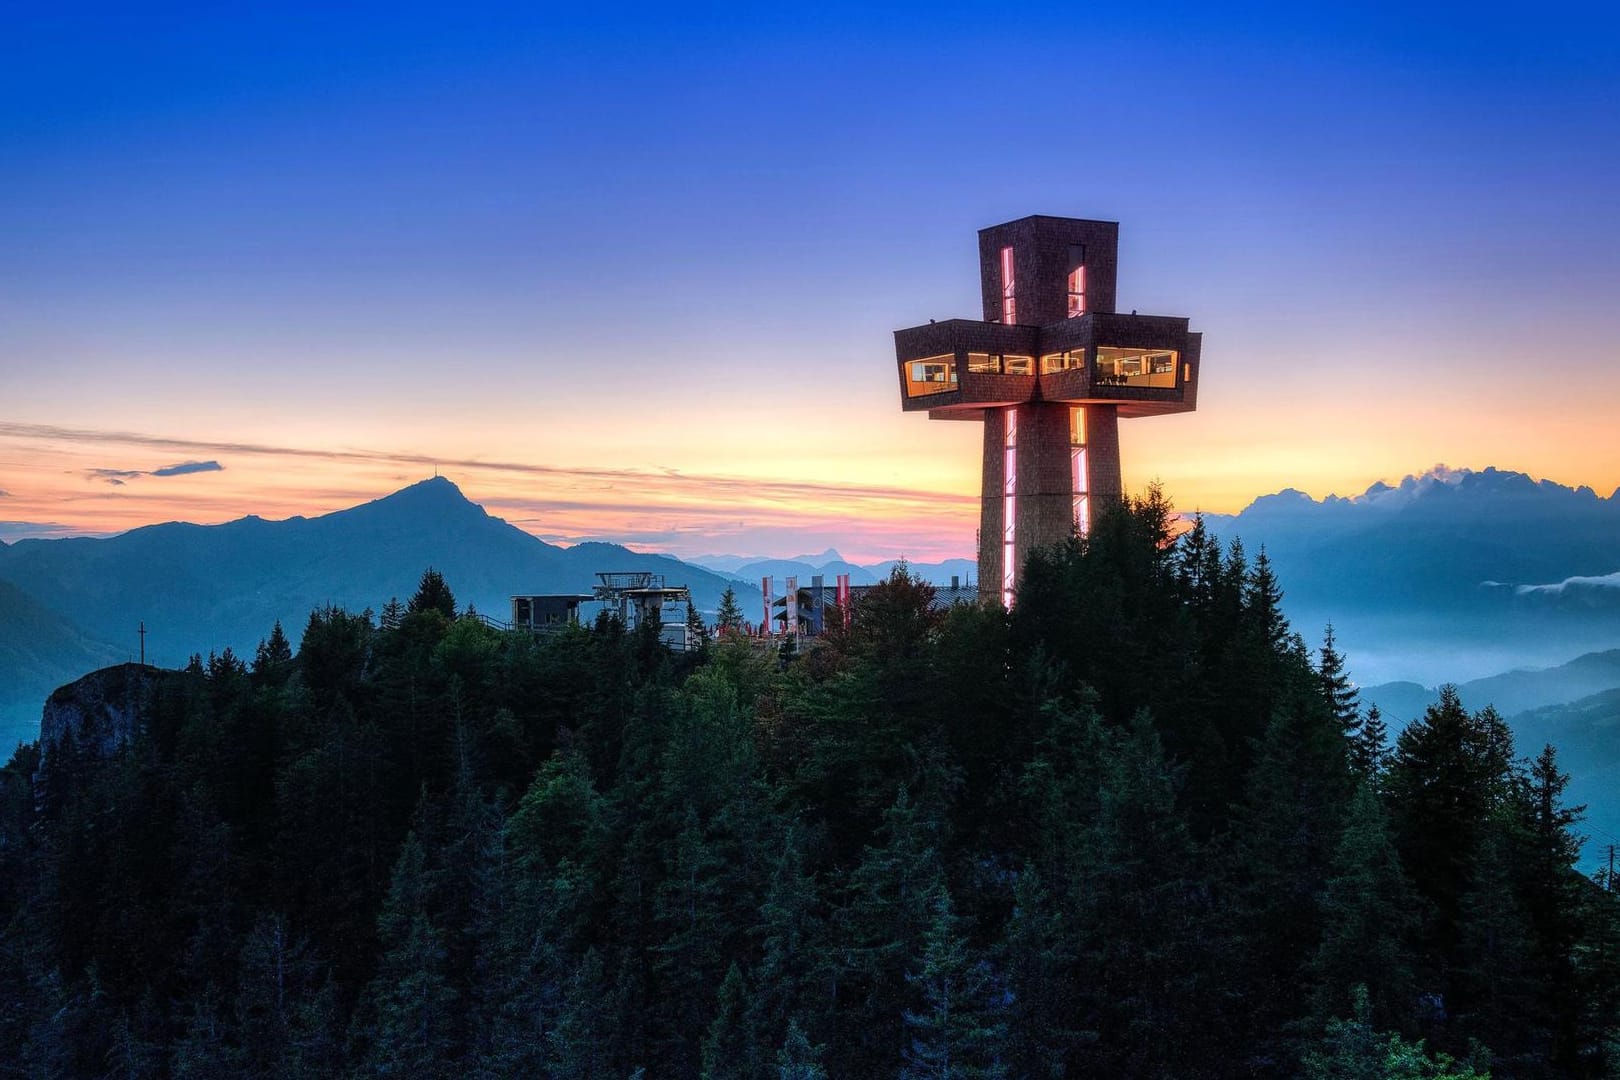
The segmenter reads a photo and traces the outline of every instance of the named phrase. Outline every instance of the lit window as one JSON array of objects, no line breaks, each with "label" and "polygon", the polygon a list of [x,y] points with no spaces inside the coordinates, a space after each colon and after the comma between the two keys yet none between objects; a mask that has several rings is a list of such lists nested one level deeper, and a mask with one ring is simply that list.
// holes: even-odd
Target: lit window
[{"label": "lit window", "polygon": [[1096,383],[1101,386],[1126,386],[1174,388],[1176,384],[1177,350],[1126,348],[1099,346],[1097,350]]},{"label": "lit window", "polygon": [[1084,349],[1077,349],[1062,352],[1043,355],[1041,359],[1041,374],[1049,374],[1084,367]]},{"label": "lit window", "polygon": [[904,366],[907,396],[914,397],[949,392],[957,389],[957,373],[954,353],[905,362]]},{"label": "lit window", "polygon": [[1002,359],[1004,373],[1010,375],[1022,375],[1026,376],[1034,374],[1034,358],[1030,356],[1004,355]]},{"label": "lit window", "polygon": [[1015,278],[1014,273],[1014,250],[1012,246],[1005,246],[1001,250],[1002,314],[1001,323],[1009,325],[1016,324]]},{"label": "lit window", "polygon": [[1085,254],[1083,245],[1070,245],[1069,252],[1067,286],[1067,315],[1072,318],[1082,315],[1086,312],[1085,286],[1086,278],[1084,261]]},{"label": "lit window", "polygon": [[970,352],[968,356],[968,372],[973,373],[984,373],[997,374],[1001,373],[1001,358],[999,354],[976,353]]},{"label": "lit window", "polygon": [[1086,535],[1089,531],[1089,477],[1086,446],[1086,416],[1084,408],[1077,407],[1070,409],[1071,482],[1074,524],[1077,534]]}]

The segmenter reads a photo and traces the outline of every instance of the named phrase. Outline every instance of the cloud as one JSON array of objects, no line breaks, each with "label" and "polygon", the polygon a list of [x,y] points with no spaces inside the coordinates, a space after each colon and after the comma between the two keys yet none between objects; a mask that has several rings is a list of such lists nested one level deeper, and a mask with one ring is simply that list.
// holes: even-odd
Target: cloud
[{"label": "cloud", "polygon": [[[928,562],[970,550],[978,493],[940,491],[878,482],[830,482],[793,476],[745,476],[686,471],[657,465],[637,468],[561,466],[519,461],[445,457],[354,447],[317,448],[254,443],[225,443],[113,430],[87,430],[0,420],[0,438],[116,454],[121,446],[199,464],[222,459],[359,466],[383,479],[396,472],[418,477],[436,466],[480,477],[479,501],[488,511],[541,538],[568,544],[604,537],[639,548],[697,552],[728,544],[778,554],[836,546],[877,560],[902,552]],[[152,475],[145,471],[108,469],[92,474],[104,485],[129,480],[117,497],[119,521],[135,525],[142,501],[161,505],[163,514],[199,513],[221,520],[240,509],[237,502],[190,485],[174,492],[129,478]],[[277,504],[261,500],[252,507],[259,514],[306,512],[313,505],[348,505],[376,495],[368,488],[301,491],[296,501]]]},{"label": "cloud", "polygon": [[223,467],[219,462],[212,460],[205,461],[189,461],[161,467],[152,471],[150,475],[157,477],[164,477],[184,475],[205,472],[214,472],[223,471]]},{"label": "cloud", "polygon": [[1533,585],[1520,585],[1515,588],[1516,595],[1561,595],[1569,589],[1602,589],[1609,588],[1620,589],[1620,570],[1610,574],[1598,576],[1573,576],[1556,583]]},{"label": "cloud", "polygon": [[152,470],[141,470],[98,468],[88,470],[88,474],[91,478],[101,480],[115,486],[123,486],[127,480],[142,477],[169,477],[186,475],[195,473],[223,471],[224,467],[216,460],[188,461],[160,467]]},{"label": "cloud", "polygon": [[[662,469],[579,468],[494,460],[448,458],[414,453],[348,449],[332,450],[250,443],[204,441],[121,431],[101,431],[5,421],[0,421],[0,437],[72,443],[119,444],[210,453],[302,458],[337,462],[378,463],[572,479],[610,488],[618,482],[658,482],[671,490],[687,488],[712,495],[727,492],[769,499],[794,499],[806,496],[835,498],[903,499],[939,505],[977,505],[978,497],[879,485],[844,484],[693,473]],[[91,470],[91,475],[101,478],[151,475],[140,471]]]},{"label": "cloud", "polygon": [[8,498],[13,496],[10,492],[0,488],[0,498]]}]

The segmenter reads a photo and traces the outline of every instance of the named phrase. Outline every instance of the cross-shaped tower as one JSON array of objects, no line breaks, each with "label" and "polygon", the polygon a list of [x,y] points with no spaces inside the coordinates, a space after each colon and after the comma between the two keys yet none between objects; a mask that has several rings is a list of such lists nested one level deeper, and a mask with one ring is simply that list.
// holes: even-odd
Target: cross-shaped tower
[{"label": "cross-shaped tower", "polygon": [[937,419],[984,421],[982,506],[978,556],[981,596],[998,587],[1004,606],[1015,602],[1022,565],[1033,549],[1062,542],[1077,530],[1084,533],[1103,503],[1122,495],[1118,419],[1195,409],[1201,334],[1189,332],[1187,318],[1115,313],[1118,223],[1034,215],[979,231],[985,321],[950,319],[895,332],[902,406]]}]

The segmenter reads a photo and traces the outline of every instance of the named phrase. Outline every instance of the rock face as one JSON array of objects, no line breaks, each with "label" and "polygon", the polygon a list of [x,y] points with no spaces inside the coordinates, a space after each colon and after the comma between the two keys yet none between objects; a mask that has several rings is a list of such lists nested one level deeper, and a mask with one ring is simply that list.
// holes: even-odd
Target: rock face
[{"label": "rock face", "polygon": [[71,732],[80,752],[106,756],[133,736],[152,702],[157,684],[165,673],[159,668],[132,663],[126,663],[97,670],[52,692],[44,707],[41,724],[41,745],[47,755],[66,732]]}]

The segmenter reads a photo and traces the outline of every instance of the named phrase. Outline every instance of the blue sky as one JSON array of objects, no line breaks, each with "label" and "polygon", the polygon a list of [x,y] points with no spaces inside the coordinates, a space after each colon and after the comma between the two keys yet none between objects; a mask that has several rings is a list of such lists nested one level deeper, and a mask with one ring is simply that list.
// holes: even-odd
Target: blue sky
[{"label": "blue sky", "polygon": [[[1200,413],[1127,427],[1126,484],[1163,479],[1180,503],[1227,511],[1278,487],[1347,491],[1435,464],[1498,465],[1610,491],[1620,480],[1620,438],[1610,421],[1620,373],[1608,323],[1620,277],[1620,42],[1615,15],[1596,6],[1541,9],[939,5],[662,9],[595,7],[19,7],[0,45],[0,421],[105,434],[105,442],[15,436],[0,446],[7,515],[102,531],[157,517],[327,510],[417,474],[261,456],[148,486],[95,484],[92,470],[149,471],[186,458],[115,437],[530,463],[541,467],[822,483],[826,491],[791,506],[658,495],[605,500],[594,517],[573,493],[464,470],[463,488],[545,536],[609,535],[680,550],[807,550],[836,540],[841,485],[906,489],[938,503],[865,538],[871,555],[909,530],[939,531],[937,555],[970,549],[976,453],[969,425],[930,425],[897,410],[889,332],[934,317],[978,314],[974,230],[1035,211],[1122,222],[1121,307],[1188,316],[1207,335]],[[807,400],[835,401],[806,433],[793,410]]]}]

